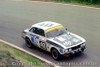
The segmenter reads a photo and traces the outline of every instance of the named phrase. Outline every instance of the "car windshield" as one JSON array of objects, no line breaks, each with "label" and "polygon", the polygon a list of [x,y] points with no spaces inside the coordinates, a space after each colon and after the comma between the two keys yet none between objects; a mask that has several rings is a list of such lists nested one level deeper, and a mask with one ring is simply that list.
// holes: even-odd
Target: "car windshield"
[{"label": "car windshield", "polygon": [[55,29],[46,33],[47,38],[60,36],[60,35],[64,34],[68,34],[67,33],[66,29],[62,27],[62,28]]}]

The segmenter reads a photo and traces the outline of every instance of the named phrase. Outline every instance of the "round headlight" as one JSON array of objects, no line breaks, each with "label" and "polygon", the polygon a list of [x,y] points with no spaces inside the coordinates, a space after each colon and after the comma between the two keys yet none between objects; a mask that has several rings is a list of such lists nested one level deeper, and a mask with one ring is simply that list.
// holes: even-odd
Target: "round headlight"
[{"label": "round headlight", "polygon": [[67,51],[69,50],[65,50],[65,53],[69,52]]},{"label": "round headlight", "polygon": [[84,42],[83,45],[84,46],[87,44]]},{"label": "round headlight", "polygon": [[82,43],[81,46],[82,47],[83,47]]},{"label": "round headlight", "polygon": [[85,42],[81,44],[81,48],[82,47],[86,45]]},{"label": "round headlight", "polygon": [[69,50],[70,51],[72,51],[71,47]]}]

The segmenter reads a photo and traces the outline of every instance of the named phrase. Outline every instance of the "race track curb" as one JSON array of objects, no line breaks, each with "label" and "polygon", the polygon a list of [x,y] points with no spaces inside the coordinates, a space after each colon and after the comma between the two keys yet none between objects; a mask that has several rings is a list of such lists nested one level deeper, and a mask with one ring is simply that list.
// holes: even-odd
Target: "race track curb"
[{"label": "race track curb", "polygon": [[45,59],[41,57],[30,52],[25,50],[24,49],[14,45],[15,44],[12,44],[1,39],[0,38],[0,42],[7,44],[7,45],[12,47],[16,49],[25,53],[38,59],[43,62],[47,63],[54,67],[61,67],[59,66],[58,66],[53,63],[52,62]]}]

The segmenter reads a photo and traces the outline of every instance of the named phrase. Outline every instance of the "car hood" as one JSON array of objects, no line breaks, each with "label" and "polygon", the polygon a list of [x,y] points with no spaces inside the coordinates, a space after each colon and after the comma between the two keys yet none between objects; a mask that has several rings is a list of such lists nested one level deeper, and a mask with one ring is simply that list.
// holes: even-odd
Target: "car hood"
[{"label": "car hood", "polygon": [[78,43],[82,42],[82,40],[76,36],[75,36],[71,34],[64,34],[53,38],[53,41],[59,42],[58,43],[63,45],[67,47],[78,44]]}]

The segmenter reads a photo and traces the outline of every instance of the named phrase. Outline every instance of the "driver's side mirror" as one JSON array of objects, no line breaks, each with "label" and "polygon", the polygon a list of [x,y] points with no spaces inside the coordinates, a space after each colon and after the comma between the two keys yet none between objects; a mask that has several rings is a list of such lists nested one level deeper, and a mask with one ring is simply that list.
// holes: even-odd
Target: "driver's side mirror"
[{"label": "driver's side mirror", "polygon": [[66,30],[68,29],[66,28],[65,28]]}]

